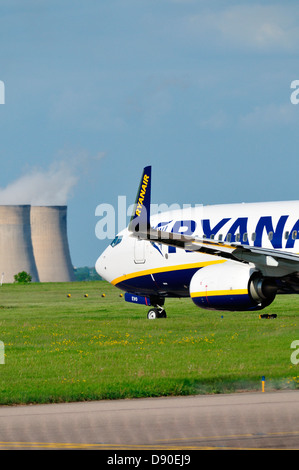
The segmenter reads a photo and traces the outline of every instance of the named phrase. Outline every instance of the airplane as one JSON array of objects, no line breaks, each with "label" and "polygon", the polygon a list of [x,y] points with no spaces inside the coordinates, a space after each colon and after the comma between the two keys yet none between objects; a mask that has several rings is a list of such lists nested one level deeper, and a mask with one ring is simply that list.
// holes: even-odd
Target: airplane
[{"label": "airplane", "polygon": [[208,206],[199,205],[176,210],[167,211],[151,215],[151,191],[152,167],[147,165],[143,171],[132,216],[127,228],[119,232],[115,238],[96,261],[95,269],[101,277],[124,292],[126,301],[150,307],[147,314],[148,319],[166,318],[166,312],[164,306],[166,298],[177,298],[190,297],[196,306],[208,310],[231,311],[255,311],[262,310],[273,302],[277,294],[290,294],[299,293],[299,255],[298,251],[299,225],[299,201],[221,204]]}]

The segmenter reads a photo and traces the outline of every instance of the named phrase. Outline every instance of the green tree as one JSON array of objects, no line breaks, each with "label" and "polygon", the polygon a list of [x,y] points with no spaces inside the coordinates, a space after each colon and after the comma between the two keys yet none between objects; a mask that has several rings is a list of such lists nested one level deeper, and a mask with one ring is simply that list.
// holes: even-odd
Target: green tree
[{"label": "green tree", "polygon": [[20,283],[30,283],[32,279],[32,276],[28,273],[24,271],[22,271],[15,275],[14,276],[15,282]]}]

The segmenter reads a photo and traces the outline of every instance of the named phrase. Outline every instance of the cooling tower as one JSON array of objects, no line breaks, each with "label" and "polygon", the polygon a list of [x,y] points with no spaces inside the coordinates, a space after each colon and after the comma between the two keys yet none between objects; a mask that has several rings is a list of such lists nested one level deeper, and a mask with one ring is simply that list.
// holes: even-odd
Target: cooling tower
[{"label": "cooling tower", "polygon": [[31,206],[31,232],[32,242],[35,260],[40,282],[66,282],[75,280],[74,272],[70,255],[67,234],[67,206]]},{"label": "cooling tower", "polygon": [[39,281],[33,250],[31,235],[30,214],[30,205],[2,205],[0,208],[0,274],[4,272],[3,281],[6,283],[14,282],[14,275],[22,271],[26,271],[27,273],[31,274],[33,283]]}]

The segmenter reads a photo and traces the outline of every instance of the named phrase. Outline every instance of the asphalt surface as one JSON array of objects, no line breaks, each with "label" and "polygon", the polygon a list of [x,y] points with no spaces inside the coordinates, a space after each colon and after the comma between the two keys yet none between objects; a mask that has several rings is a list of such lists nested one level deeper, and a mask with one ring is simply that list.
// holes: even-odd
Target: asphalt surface
[{"label": "asphalt surface", "polygon": [[0,407],[0,449],[54,449],[117,450],[180,451],[211,449],[244,449],[248,450],[265,449],[299,449],[299,391],[241,393],[221,395],[159,398],[39,405]]}]

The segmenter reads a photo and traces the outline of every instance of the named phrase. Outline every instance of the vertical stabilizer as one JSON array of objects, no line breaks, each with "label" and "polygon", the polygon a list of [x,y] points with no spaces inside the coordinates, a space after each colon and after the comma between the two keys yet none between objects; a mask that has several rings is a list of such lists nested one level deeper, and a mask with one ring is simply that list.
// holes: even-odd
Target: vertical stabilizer
[{"label": "vertical stabilizer", "polygon": [[133,232],[146,232],[150,227],[150,214],[151,192],[151,165],[144,168],[142,176],[137,194],[133,212],[130,222],[129,226],[129,230]]}]

